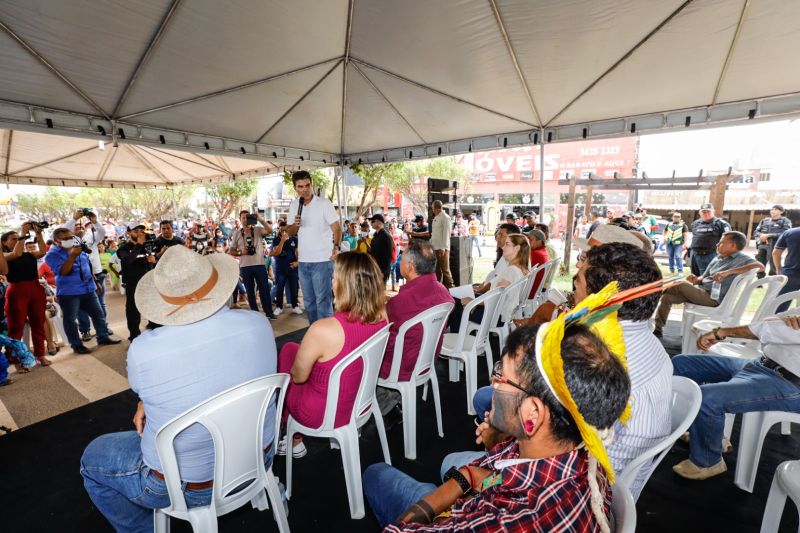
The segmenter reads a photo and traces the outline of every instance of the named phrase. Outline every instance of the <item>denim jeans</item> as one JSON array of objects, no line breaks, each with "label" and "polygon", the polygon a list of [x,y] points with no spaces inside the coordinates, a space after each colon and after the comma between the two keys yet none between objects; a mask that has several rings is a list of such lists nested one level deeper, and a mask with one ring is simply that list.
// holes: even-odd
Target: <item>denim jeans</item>
[{"label": "denim jeans", "polygon": [[[791,292],[795,291],[800,290],[800,276],[792,275],[788,275],[787,283],[782,287],[778,295],[782,295]],[[787,303],[782,304],[777,308],[777,312],[782,312],[788,310],[791,303],[787,302]]]},{"label": "denim jeans", "polygon": [[[139,437],[134,430],[103,435],[91,442],[84,451],[81,461],[80,473],[83,477],[85,489],[93,503],[117,531],[132,532],[153,532],[153,509],[169,507],[170,501],[165,482],[151,473],[151,469],[143,463]],[[210,505],[213,488],[198,490],[188,490],[183,483],[183,492],[189,508]],[[265,458],[265,465],[270,466],[274,455],[274,449],[270,449]]]},{"label": "denim jeans", "polygon": [[299,262],[299,279],[303,294],[304,303],[308,318],[309,324],[313,324],[316,320],[332,316],[333,312],[332,291],[333,261],[313,262]]},{"label": "denim jeans", "polygon": [[266,267],[265,265],[254,265],[250,266],[241,267],[240,272],[246,291],[248,303],[251,310],[258,311],[255,293],[257,286],[262,309],[267,316],[271,316],[273,312],[270,294],[270,284]]},{"label": "denim jeans", "polygon": [[676,266],[679,273],[683,273],[682,248],[682,244],[667,243],[666,245],[669,263],[669,269],[671,273],[675,272]]},{"label": "denim jeans", "polygon": [[284,294],[285,294],[291,307],[297,307],[298,303],[299,283],[299,274],[297,268],[289,268],[287,272],[276,268],[275,275],[275,296],[276,306],[282,310],[284,303]]},{"label": "denim jeans", "polygon": [[460,452],[454,452],[447,455],[442,462],[440,469],[440,477],[444,482],[444,477],[451,467],[460,468],[473,462],[485,456],[487,452],[483,451],[464,451]]},{"label": "denim jeans", "polygon": [[712,252],[708,254],[702,255],[691,252],[691,273],[697,276],[701,276],[713,259],[717,257],[717,252]]},{"label": "denim jeans", "polygon": [[481,252],[481,250],[479,241],[478,236],[472,236],[472,242],[473,248],[477,250],[479,257],[482,257]]},{"label": "denim jeans", "polygon": [[98,341],[104,341],[109,339],[106,320],[96,293],[93,291],[82,295],[64,295],[58,296],[58,301],[63,313],[63,322],[70,346],[81,346],[82,344],[76,322],[78,316],[79,310],[83,309],[87,312],[92,322],[97,335]]},{"label": "denim jeans", "polygon": [[[104,317],[106,317],[106,326],[107,324],[107,309],[105,301],[105,296],[106,292],[105,281],[107,274],[103,273],[95,274],[97,280],[103,289],[102,294],[98,295]],[[88,313],[84,309],[80,309],[78,317],[79,333],[89,333],[90,329],[90,318]]]},{"label": "denim jeans", "polygon": [[4,354],[0,351],[0,383],[5,382],[8,378],[8,374],[7,370],[9,365],[8,361]]},{"label": "denim jeans", "polygon": [[690,460],[697,466],[708,467],[718,463],[722,458],[721,441],[723,434],[726,413],[741,413],[770,410],[800,412],[800,386],[789,382],[774,370],[767,368],[758,360],[706,355],[679,355],[672,359],[675,375],[688,377],[702,386],[702,406],[690,430]]},{"label": "denim jeans", "polygon": [[437,488],[435,484],[419,482],[397,469],[385,463],[381,462],[368,466],[363,475],[363,487],[369,504],[382,529],[396,520],[404,510]]}]

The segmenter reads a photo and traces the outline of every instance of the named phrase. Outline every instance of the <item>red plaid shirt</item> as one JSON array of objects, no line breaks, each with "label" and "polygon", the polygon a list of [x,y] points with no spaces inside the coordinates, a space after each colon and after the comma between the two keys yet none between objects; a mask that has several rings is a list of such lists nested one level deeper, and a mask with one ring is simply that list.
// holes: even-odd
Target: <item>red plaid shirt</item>
[{"label": "red plaid shirt", "polygon": [[[399,523],[388,526],[384,531],[389,532],[417,531],[422,532],[451,531],[466,531],[484,533],[499,531],[512,532],[570,533],[599,531],[599,527],[591,510],[587,452],[583,449],[543,459],[514,463],[520,458],[518,444],[513,440],[507,440],[497,446],[481,460],[476,461],[471,465],[492,469],[496,475],[502,476],[500,482],[485,489],[473,497],[457,499],[452,508],[450,517],[433,524]],[[604,512],[608,515],[611,498],[611,490],[602,473],[602,467],[597,467],[601,477],[600,487],[606,487],[605,493]]]}]

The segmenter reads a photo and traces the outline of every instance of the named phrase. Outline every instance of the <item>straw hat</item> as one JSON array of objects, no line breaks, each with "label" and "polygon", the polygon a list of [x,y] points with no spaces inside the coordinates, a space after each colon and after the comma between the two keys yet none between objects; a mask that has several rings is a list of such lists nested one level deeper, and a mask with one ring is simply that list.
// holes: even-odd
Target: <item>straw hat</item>
[{"label": "straw hat", "polygon": [[173,246],[168,249],[159,260],[155,269],[147,273],[138,284],[135,295],[136,306],[144,317],[156,323],[166,325],[184,325],[197,322],[210,316],[220,309],[230,297],[239,279],[239,264],[234,258],[226,254],[217,254],[202,256],[183,246]]},{"label": "straw hat", "polygon": [[631,244],[640,248],[644,248],[644,243],[632,232],[618,226],[610,224],[600,224],[588,239],[584,238],[578,238],[573,241],[575,247],[580,250],[587,251],[591,248],[590,241],[598,241],[596,245],[605,244],[613,242],[621,242]]}]

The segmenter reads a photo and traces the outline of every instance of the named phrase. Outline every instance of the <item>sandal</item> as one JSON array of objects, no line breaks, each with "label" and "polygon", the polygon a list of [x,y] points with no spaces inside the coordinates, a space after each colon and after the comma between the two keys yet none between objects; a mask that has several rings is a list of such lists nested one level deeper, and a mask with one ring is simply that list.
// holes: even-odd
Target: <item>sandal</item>
[{"label": "sandal", "polygon": [[53,363],[44,356],[41,357],[37,357],[37,360],[41,366],[45,367],[49,366]]},{"label": "sandal", "polygon": [[48,351],[48,355],[53,356],[55,356],[60,350],[60,346],[56,346],[55,349],[49,350]]}]

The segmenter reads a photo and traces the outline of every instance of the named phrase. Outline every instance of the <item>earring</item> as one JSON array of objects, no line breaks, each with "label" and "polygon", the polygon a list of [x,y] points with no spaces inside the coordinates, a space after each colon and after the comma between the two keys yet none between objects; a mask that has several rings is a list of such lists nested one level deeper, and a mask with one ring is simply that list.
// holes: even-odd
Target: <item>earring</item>
[{"label": "earring", "polygon": [[534,422],[530,420],[526,420],[524,424],[525,430],[526,432],[530,433],[534,431],[535,426]]}]

